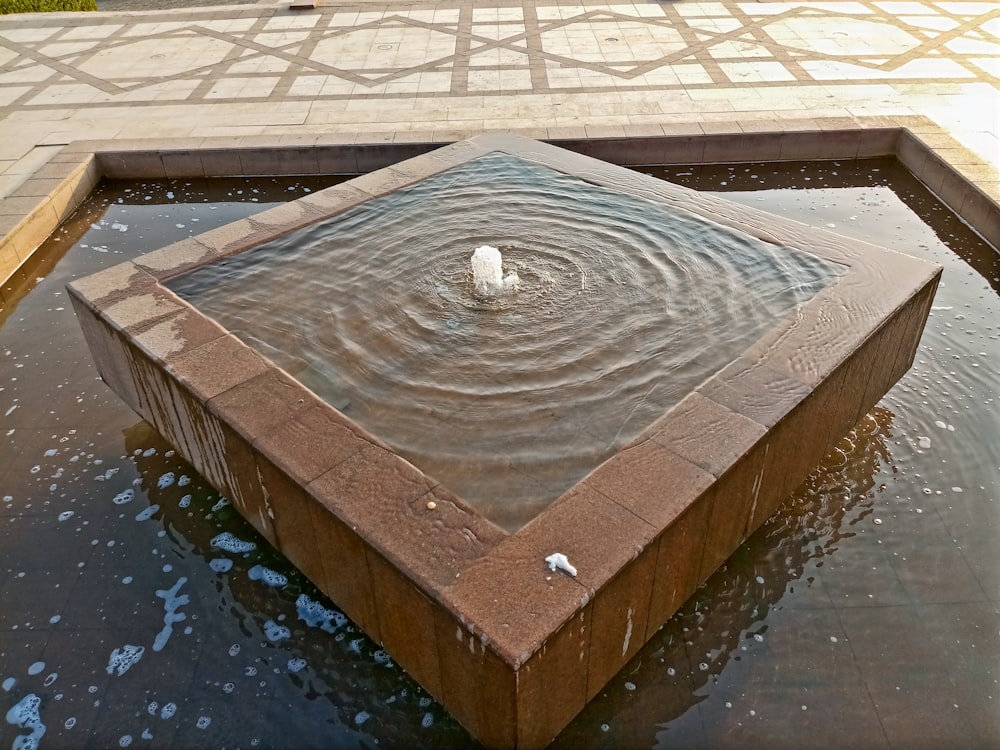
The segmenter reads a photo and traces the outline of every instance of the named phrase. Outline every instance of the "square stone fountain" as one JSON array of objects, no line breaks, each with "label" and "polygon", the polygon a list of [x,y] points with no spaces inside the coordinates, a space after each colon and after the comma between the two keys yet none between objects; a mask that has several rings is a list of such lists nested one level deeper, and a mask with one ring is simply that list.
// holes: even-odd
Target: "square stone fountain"
[{"label": "square stone fountain", "polygon": [[[394,165],[71,283],[68,289],[101,376],[119,396],[160,431],[258,529],[480,740],[490,747],[543,747],[575,716],[903,374],[913,359],[941,272],[932,264],[700,194],[546,144],[506,135],[483,135]],[[476,295],[471,272],[455,260],[486,244],[499,246],[520,283],[494,295]],[[432,344],[455,349],[408,349],[412,330],[425,329]],[[611,383],[600,396],[577,390],[577,381]],[[528,362],[505,369],[505,346]],[[298,294],[301,303],[284,312],[272,304]],[[730,284],[711,298],[707,288],[724,275]],[[468,400],[452,404],[441,391],[461,392]],[[651,307],[663,311],[642,328]]]}]

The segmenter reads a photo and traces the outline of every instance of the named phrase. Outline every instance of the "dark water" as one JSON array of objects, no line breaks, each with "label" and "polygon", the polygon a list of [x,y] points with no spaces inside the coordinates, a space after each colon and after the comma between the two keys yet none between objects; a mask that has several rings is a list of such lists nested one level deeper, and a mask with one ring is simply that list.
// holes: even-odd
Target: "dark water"
[{"label": "dark water", "polygon": [[[840,269],[806,252],[770,244],[649,201],[608,190],[508,155],[494,153],[244,253],[172,280],[171,288],[502,527],[516,531],[794,309],[826,286]],[[469,258],[481,244],[501,249],[505,274],[516,271],[521,281],[514,292],[484,300],[475,295]]]},{"label": "dark water", "polygon": [[[918,185],[886,163],[814,165],[782,176],[763,166],[671,176],[706,188],[723,182],[764,187],[791,183],[820,189],[731,194],[730,198],[934,259],[946,270],[914,367],[763,528],[748,541],[557,739],[556,747],[663,748],[781,747],[980,748],[1000,746],[1000,582],[998,521],[1000,461],[1000,304],[997,256],[923,194]],[[136,419],[98,379],[62,287],[68,281],[261,206],[163,206],[168,188],[180,200],[185,188],[131,186],[140,201],[117,204],[118,184],[50,242],[46,258],[6,294],[0,318],[0,678],[0,748],[43,730],[41,748],[467,747],[475,744],[429,697],[251,530],[146,424]],[[225,532],[258,546],[249,552],[226,552]],[[908,204],[936,220],[937,234],[919,221]],[[832,190],[823,185],[856,181],[865,187]],[[197,205],[207,197],[193,184]]]}]

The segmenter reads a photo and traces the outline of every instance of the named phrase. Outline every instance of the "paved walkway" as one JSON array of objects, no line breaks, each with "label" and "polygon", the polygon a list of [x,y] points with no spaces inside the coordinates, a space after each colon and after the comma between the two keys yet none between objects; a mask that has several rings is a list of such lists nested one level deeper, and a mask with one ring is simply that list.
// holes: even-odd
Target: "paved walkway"
[{"label": "paved walkway", "polygon": [[451,140],[489,129],[513,129],[537,136],[609,136],[640,128],[656,134],[676,124],[696,122],[704,129],[780,125],[781,120],[924,114],[995,167],[1000,161],[1000,6],[991,1],[936,2],[856,1],[802,2],[558,2],[551,0],[418,0],[406,2],[361,2],[292,12],[287,3],[188,8],[137,13],[39,14],[0,17],[0,196],[10,192],[60,145],[76,139],[338,133],[359,139],[417,137]]}]

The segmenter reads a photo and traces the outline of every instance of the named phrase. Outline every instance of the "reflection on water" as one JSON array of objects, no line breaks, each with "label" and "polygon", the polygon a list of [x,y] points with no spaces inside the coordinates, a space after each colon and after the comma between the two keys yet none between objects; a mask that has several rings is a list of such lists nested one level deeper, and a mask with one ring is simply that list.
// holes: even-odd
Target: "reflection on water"
[{"label": "reflection on water", "polygon": [[[430,698],[251,530],[166,444],[99,382],[63,289],[65,282],[179,237],[223,210],[167,209],[167,190],[182,198],[182,185],[142,188],[142,204],[155,203],[153,227],[138,221],[137,204],[101,199],[51,242],[47,259],[5,292],[0,329],[0,656],[0,747],[44,729],[40,747],[469,747],[472,740]],[[764,527],[747,542],[557,740],[556,747],[1000,747],[997,715],[1000,589],[998,556],[1000,317],[995,254],[978,246],[961,223],[946,224],[935,237],[887,187],[910,201],[920,187],[882,163],[790,170],[800,187],[820,183],[822,189],[739,194],[730,197],[928,257],[946,268],[915,366]],[[690,173],[711,183],[786,179],[756,166]],[[835,191],[821,184],[835,178],[874,186]],[[257,545],[242,553],[233,540]]]}]

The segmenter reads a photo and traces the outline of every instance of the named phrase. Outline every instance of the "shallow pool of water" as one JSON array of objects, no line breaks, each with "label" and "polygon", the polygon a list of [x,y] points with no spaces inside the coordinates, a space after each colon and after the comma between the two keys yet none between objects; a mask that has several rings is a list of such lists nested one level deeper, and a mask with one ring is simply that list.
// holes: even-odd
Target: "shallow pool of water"
[{"label": "shallow pool of water", "polygon": [[[184,198],[183,183],[133,187],[142,203],[97,200],[76,225],[51,239],[45,260],[6,295],[0,317],[0,711],[0,747],[44,729],[40,747],[469,747],[471,738],[373,643],[252,531],[170,447],[99,382],[63,288],[66,282],[208,226],[222,208],[160,205]],[[997,256],[979,246],[961,222],[943,222],[936,236],[908,207],[921,188],[889,163],[812,165],[774,176],[775,167],[673,170],[672,179],[769,187],[791,182],[820,189],[730,193],[728,197],[930,258],[946,268],[914,367],[764,527],[749,540],[556,740],[556,747],[983,747],[1000,745],[998,713],[1000,457],[1000,301]],[[303,194],[293,181],[275,188],[293,198]],[[867,186],[833,190],[826,183],[855,181]],[[921,214],[945,216],[932,202]],[[139,207],[158,206],[140,219]]]},{"label": "shallow pool of water", "polygon": [[[498,525],[516,531],[801,304],[823,289],[843,269],[799,248],[776,245],[651,201],[616,192],[503,153],[478,159],[169,282],[172,290],[264,355]],[[475,296],[470,260],[475,247],[496,245],[521,281],[515,291],[488,301]]]}]

